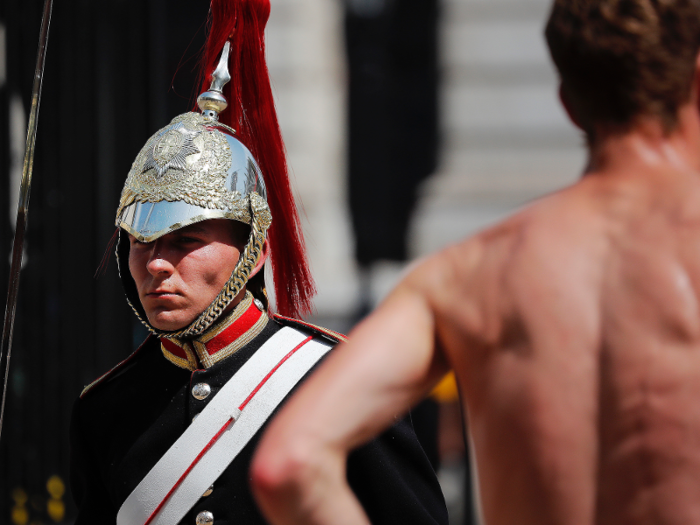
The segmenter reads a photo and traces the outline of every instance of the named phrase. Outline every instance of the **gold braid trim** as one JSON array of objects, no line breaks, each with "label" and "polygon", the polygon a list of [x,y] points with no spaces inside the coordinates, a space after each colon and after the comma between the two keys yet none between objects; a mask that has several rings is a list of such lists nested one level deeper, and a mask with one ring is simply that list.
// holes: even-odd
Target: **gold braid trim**
[{"label": "gold braid trim", "polygon": [[197,370],[197,359],[193,350],[191,349],[189,344],[185,342],[181,342],[177,340],[170,340],[170,342],[182,348],[187,357],[184,359],[177,356],[165,347],[161,341],[161,352],[168,361],[181,368],[188,370]]},{"label": "gold braid trim", "polygon": [[[193,340],[193,344],[198,357],[203,366],[208,369],[215,364],[232,355],[245,346],[261,333],[268,323],[269,318],[266,312],[261,312],[260,317],[248,331],[240,336],[240,337],[224,348],[211,355],[207,352],[206,345],[198,340]],[[209,338],[207,333],[205,337]]]}]

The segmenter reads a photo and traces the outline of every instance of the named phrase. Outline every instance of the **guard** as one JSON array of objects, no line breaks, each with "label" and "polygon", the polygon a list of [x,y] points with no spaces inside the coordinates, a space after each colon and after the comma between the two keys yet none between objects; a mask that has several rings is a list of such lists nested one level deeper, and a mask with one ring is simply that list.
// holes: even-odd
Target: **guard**
[{"label": "guard", "polygon": [[[87,387],[75,404],[72,423],[72,488],[80,512],[75,525],[113,523],[120,525],[175,524],[265,524],[249,489],[249,464],[263,426],[287,395],[343,336],[295,319],[309,310],[314,291],[298,219],[287,176],[286,163],[264,58],[264,30],[270,9],[269,0],[230,0],[211,3],[209,34],[202,63],[204,92],[198,99],[199,111],[181,115],[151,137],[138,155],[128,175],[117,211],[118,240],[116,254],[127,301],[151,333],[135,353]],[[446,509],[437,481],[408,421],[404,420],[375,440],[355,451],[347,464],[347,478],[374,523],[446,524]],[[270,314],[263,267],[267,259],[271,262],[278,314]]]}]

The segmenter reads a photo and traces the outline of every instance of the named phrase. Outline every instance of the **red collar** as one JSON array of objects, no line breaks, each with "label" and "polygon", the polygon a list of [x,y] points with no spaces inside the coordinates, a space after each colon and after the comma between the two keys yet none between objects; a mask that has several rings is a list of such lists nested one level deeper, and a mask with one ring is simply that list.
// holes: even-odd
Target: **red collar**
[{"label": "red collar", "polygon": [[176,365],[189,370],[194,370],[209,367],[231,355],[247,344],[263,330],[269,319],[266,313],[257,307],[250,292],[246,292],[246,296],[230,314],[197,339],[185,341],[173,338],[161,338],[161,347],[164,357]]}]

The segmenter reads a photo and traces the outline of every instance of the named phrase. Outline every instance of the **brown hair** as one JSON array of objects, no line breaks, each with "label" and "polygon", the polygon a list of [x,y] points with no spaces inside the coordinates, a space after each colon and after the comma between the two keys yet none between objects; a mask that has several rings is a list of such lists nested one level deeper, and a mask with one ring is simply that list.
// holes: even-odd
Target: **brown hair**
[{"label": "brown hair", "polygon": [[555,0],[545,33],[552,58],[560,74],[563,91],[572,112],[591,140],[593,135],[595,124],[611,125],[624,131],[640,116],[652,116],[661,119],[667,133],[677,125],[677,109],[689,99],[695,68],[695,61],[700,45],[700,0]]}]

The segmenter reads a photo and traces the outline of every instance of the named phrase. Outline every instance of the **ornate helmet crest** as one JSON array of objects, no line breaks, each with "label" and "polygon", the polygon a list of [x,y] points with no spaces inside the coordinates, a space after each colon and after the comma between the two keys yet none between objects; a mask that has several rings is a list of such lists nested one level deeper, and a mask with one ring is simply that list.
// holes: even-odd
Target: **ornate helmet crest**
[{"label": "ornate helmet crest", "polygon": [[298,316],[309,311],[315,290],[308,266],[300,224],[290,187],[283,144],[277,120],[264,54],[264,28],[270,13],[269,0],[211,0],[209,32],[200,69],[203,86],[210,85],[198,98],[199,112],[186,113],[177,117],[150,138],[137,156],[127,177],[117,212],[116,225],[142,242],[151,242],[166,234],[199,221],[224,218],[242,222],[252,227],[249,240],[228,282],[208,308],[191,324],[176,332],[160,332],[150,325],[138,298],[135,284],[128,270],[128,243],[120,242],[117,248],[117,260],[129,303],[142,321],[154,333],[171,337],[195,337],[208,329],[247,283],[250,273],[260,259],[264,241],[269,244],[277,307],[283,315]]}]

